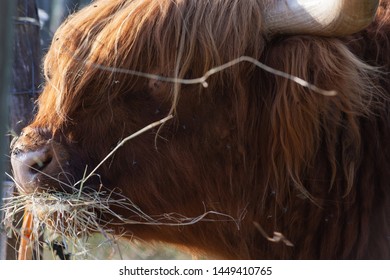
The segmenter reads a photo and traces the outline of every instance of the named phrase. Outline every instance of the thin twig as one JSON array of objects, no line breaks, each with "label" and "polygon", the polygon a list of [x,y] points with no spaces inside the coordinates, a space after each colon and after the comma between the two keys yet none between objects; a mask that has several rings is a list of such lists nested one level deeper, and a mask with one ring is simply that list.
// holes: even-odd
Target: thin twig
[{"label": "thin twig", "polygon": [[153,128],[162,124],[173,118],[173,114],[168,116],[160,120],[155,122],[148,125],[142,129],[139,130],[133,134],[123,139],[106,157],[89,173],[89,175],[84,178],[80,181],[75,184],[75,185],[86,182],[90,177],[92,177],[99,167],[106,161],[121,147],[127,142],[132,139],[148,131],[149,130],[153,129]]},{"label": "thin twig", "polygon": [[272,237],[270,237],[260,225],[259,223],[255,222],[253,222],[254,225],[257,230],[261,233],[263,237],[265,237],[268,241],[276,243],[282,242],[287,246],[292,247],[295,245],[287,239],[282,233],[278,232],[274,232],[274,236]]},{"label": "thin twig", "polygon": [[276,69],[269,66],[257,60],[252,57],[246,56],[242,56],[226,63],[208,70],[202,77],[190,79],[185,79],[174,77],[167,77],[154,74],[146,73],[134,70],[112,67],[99,64],[91,62],[86,60],[81,60],[86,64],[90,65],[104,71],[107,71],[132,75],[171,83],[187,85],[196,84],[200,84],[207,89],[208,86],[207,79],[211,76],[215,74],[233,66],[242,62],[247,62],[251,63],[267,72],[283,78],[287,79],[311,90],[322,95],[331,97],[337,95],[337,91],[333,90],[325,90],[318,87],[301,78]]}]

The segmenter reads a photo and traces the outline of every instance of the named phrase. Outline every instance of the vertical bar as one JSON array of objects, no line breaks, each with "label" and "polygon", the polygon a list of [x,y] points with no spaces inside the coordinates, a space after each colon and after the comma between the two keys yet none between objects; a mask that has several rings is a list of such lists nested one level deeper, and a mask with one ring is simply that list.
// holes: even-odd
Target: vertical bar
[{"label": "vertical bar", "polygon": [[40,91],[39,87],[42,81],[41,76],[41,68],[40,70],[41,60],[40,29],[37,7],[34,0],[14,0],[17,4],[16,16],[14,20],[14,31],[13,50],[14,54],[13,65],[13,74],[11,78],[12,83],[10,105],[10,114],[9,118],[10,128],[16,135],[20,134],[21,130],[31,122],[33,118],[36,98],[38,97]]},{"label": "vertical bar", "polygon": [[[36,0],[11,0],[17,3],[15,13],[12,24],[14,26],[13,39],[13,47],[12,74],[10,78],[11,82],[11,86],[8,92],[9,96],[9,130],[16,135],[19,135],[23,127],[27,126],[33,120],[35,105],[35,101],[39,94],[40,90],[39,86],[42,80],[40,68],[41,60],[40,27],[37,8],[36,4]],[[7,259],[13,259],[16,257],[13,254],[18,245],[17,237],[13,236],[8,239],[7,254]],[[10,165],[6,171],[10,172]]]},{"label": "vertical bar", "polygon": [[[0,45],[0,119],[0,157],[1,155],[0,164],[0,185],[1,189],[0,194],[0,207],[2,206],[5,187],[3,185],[5,165],[5,160],[6,146],[9,140],[5,137],[8,127],[8,99],[10,83],[10,77],[12,58],[12,50],[11,50],[13,39],[13,24],[12,20],[15,10],[15,0],[0,0],[0,37],[2,41]],[[6,259],[6,252],[7,236],[0,227],[0,259],[2,260]],[[3,217],[3,213],[0,211],[0,221]]]}]

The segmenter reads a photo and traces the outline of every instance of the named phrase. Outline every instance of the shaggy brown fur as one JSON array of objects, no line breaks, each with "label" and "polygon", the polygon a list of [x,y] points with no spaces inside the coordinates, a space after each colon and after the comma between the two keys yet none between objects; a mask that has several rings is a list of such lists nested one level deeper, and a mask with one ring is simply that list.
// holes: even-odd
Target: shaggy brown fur
[{"label": "shaggy brown fur", "polygon": [[[265,33],[262,21],[260,0],[199,1],[195,0],[100,0],[71,17],[58,29],[45,61],[46,86],[38,101],[39,111],[35,119],[15,145],[18,152],[36,149],[52,136],[60,160],[57,172],[51,171],[53,177],[64,171],[79,179],[84,170],[83,165],[94,166],[123,138],[152,122],[174,112],[174,121],[167,123],[157,132],[144,134],[124,146],[98,172],[104,185],[109,188],[118,188],[147,214],[152,215],[175,212],[191,218],[211,209],[237,218],[245,212],[239,228],[232,222],[200,222],[190,226],[174,227],[134,225],[125,226],[125,230],[145,240],[157,240],[184,246],[219,258],[320,259],[390,259],[390,117],[389,113],[390,63],[390,0],[382,0],[375,23],[366,30],[347,38],[324,38],[309,36],[274,36]],[[321,88],[338,91],[335,97],[323,96],[281,77],[276,76],[245,62],[231,67],[210,77],[206,89],[199,84],[185,85],[146,78],[113,68],[187,79],[201,77],[207,70],[244,55],[249,56],[277,69],[304,79]],[[271,242],[260,232],[257,225],[261,226],[269,236],[279,231],[295,246]],[[57,184],[41,175],[41,188],[47,183],[54,188]],[[130,215],[121,209],[114,209],[125,217]]]}]

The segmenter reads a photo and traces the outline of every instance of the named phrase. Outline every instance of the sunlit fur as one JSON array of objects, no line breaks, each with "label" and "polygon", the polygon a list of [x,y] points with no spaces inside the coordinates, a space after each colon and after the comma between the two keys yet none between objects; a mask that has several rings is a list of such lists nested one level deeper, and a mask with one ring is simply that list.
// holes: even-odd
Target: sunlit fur
[{"label": "sunlit fur", "polygon": [[[157,130],[142,135],[125,145],[98,172],[106,188],[118,188],[148,215],[159,215],[173,212],[192,217],[210,210],[237,217],[246,212],[239,228],[232,222],[200,222],[193,225],[175,227],[132,225],[124,226],[125,230],[144,240],[156,240],[180,245],[217,258],[292,258],[297,259],[390,258],[390,120],[389,111],[390,31],[390,0],[382,0],[376,22],[365,31],[346,38],[325,38],[299,35],[289,36],[267,34],[262,22],[261,0],[101,0],[94,3],[69,18],[57,31],[44,63],[46,83],[38,102],[39,110],[35,119],[16,144],[17,149],[28,150],[40,145],[40,139],[54,138],[63,171],[79,176],[84,170],[84,165],[95,166],[122,139],[148,124],[173,112],[175,118]],[[168,77],[199,78],[208,70],[243,55],[250,56],[274,68],[299,77],[323,89],[336,90],[338,94],[333,97],[322,96],[291,81],[266,72],[249,63],[242,63],[215,74],[208,79],[209,86],[168,83],[108,69],[104,67],[133,70]],[[281,232],[294,246],[271,242],[255,227],[257,222],[270,237],[275,232]],[[125,209],[113,209],[126,217]]]}]

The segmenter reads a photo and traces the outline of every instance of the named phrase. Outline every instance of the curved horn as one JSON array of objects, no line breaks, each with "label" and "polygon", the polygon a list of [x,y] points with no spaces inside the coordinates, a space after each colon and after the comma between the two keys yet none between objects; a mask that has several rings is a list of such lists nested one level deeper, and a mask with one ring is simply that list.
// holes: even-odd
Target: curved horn
[{"label": "curved horn", "polygon": [[343,36],[355,33],[368,26],[373,20],[379,4],[379,0],[283,0],[281,1],[275,1],[264,9],[264,19],[265,29],[270,33],[297,34],[306,34],[326,36]]}]

